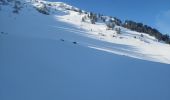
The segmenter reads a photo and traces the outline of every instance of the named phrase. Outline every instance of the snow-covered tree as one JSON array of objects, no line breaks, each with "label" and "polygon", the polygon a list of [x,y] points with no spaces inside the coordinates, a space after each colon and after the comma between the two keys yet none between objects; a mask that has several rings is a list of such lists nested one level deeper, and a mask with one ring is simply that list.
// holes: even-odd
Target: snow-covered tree
[{"label": "snow-covered tree", "polygon": [[49,15],[49,10],[45,4],[43,2],[42,4],[36,7],[37,11],[38,11],[43,14]]},{"label": "snow-covered tree", "polygon": [[106,21],[107,30],[113,30],[115,26],[115,22],[114,24],[113,20],[110,19],[107,23]]}]

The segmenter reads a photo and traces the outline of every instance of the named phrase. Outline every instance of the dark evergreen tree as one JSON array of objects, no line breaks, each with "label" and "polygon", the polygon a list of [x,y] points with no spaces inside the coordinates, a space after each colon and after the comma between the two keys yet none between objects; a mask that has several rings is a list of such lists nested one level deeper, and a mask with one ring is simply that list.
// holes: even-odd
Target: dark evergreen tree
[{"label": "dark evergreen tree", "polygon": [[119,26],[122,26],[122,21],[119,19],[115,17],[114,18],[114,23]]},{"label": "dark evergreen tree", "polygon": [[170,43],[170,36],[166,34],[167,35],[164,35],[162,36],[162,40],[166,42],[166,43]]},{"label": "dark evergreen tree", "polygon": [[19,9],[20,11],[22,7],[21,4],[21,2],[20,1],[16,1],[15,0],[14,5],[13,9],[14,7],[13,13],[19,13]]},{"label": "dark evergreen tree", "polygon": [[158,31],[158,30],[146,25],[144,25],[141,23],[137,23],[132,21],[126,20],[124,24],[123,23],[123,27],[133,30],[139,32],[146,33],[152,36],[153,36],[159,40],[157,41],[166,41],[164,42],[169,43],[170,37],[168,35],[164,35]]},{"label": "dark evergreen tree", "polygon": [[89,17],[92,24],[96,24],[95,23],[97,20],[97,15],[91,12],[88,14],[88,18]]}]

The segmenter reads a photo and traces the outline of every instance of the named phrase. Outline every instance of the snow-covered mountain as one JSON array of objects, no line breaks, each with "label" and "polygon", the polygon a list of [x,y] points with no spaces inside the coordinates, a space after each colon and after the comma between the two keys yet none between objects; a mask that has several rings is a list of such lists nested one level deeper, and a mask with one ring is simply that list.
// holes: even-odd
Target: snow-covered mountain
[{"label": "snow-covered mountain", "polygon": [[52,2],[41,0],[0,0],[0,82],[0,100],[54,100],[114,100],[170,100],[170,88],[169,90],[170,78],[169,70],[170,72],[170,45],[162,42],[158,42],[156,38],[145,33],[136,32],[117,25],[112,29],[108,29],[107,23],[111,18],[107,16],[102,16],[106,19],[104,23],[101,18],[93,24],[89,18],[90,13],[79,9],[61,2]]},{"label": "snow-covered mountain", "polygon": [[[157,42],[156,38],[144,33],[140,33],[118,26],[117,26],[112,30],[107,30],[107,25],[103,22],[99,20],[94,24],[91,24],[90,19],[86,17],[90,14],[89,13],[61,2],[51,2],[40,0],[9,0],[10,2],[6,1],[3,6],[1,3],[1,33],[2,36],[4,32],[10,35],[17,35],[17,34],[25,36],[34,36],[47,38],[52,38],[58,40],[62,39],[68,41],[72,42],[74,41],[79,43],[77,44],[87,47],[112,53],[131,57],[146,60],[164,63],[170,63],[170,47],[168,44]],[[116,29],[121,29],[119,35]],[[106,16],[106,22],[110,18]],[[82,22],[82,18],[86,18],[86,20]],[[1,0],[4,1],[6,0]]]}]

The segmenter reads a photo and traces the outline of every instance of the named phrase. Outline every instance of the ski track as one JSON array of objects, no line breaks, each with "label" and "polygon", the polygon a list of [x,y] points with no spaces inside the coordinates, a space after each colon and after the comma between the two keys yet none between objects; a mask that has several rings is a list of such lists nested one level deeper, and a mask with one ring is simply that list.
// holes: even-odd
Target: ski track
[{"label": "ski track", "polygon": [[[144,53],[139,53],[138,48],[134,48],[137,50],[134,50],[126,48],[126,50],[123,46],[122,48],[114,46],[114,44],[109,46],[108,44],[107,46],[107,41],[105,44],[105,45],[100,46],[96,44],[96,45],[89,42],[90,43],[85,43],[84,41],[84,43],[80,41],[76,41],[80,44],[78,45],[81,45],[91,48],[104,51],[116,54],[119,54],[129,56],[131,57],[145,60],[146,59],[152,61],[154,59],[159,62],[159,60],[163,59],[163,62],[168,63],[170,62],[170,60],[167,58],[161,55],[152,54]],[[92,34],[93,33],[88,33],[88,31],[82,31],[78,29],[76,29],[60,26],[50,26],[60,30],[70,32],[75,33],[79,35],[83,35],[87,37],[92,38]],[[94,36],[96,36],[93,38],[98,40],[97,37],[97,35],[93,35]],[[99,39],[99,40],[103,41],[100,39]],[[105,40],[103,40],[104,41],[105,43]],[[72,42],[74,41],[69,41]],[[90,34],[91,36],[89,36]],[[132,54],[134,55],[131,55]]]}]

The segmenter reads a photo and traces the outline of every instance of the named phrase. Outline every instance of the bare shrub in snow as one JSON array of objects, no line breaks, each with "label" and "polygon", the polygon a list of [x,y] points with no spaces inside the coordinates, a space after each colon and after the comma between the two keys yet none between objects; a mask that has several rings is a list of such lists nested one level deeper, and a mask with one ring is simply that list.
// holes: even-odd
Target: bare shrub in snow
[{"label": "bare shrub in snow", "polygon": [[115,30],[117,34],[121,34],[121,29],[119,28],[115,28]]}]

